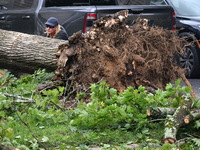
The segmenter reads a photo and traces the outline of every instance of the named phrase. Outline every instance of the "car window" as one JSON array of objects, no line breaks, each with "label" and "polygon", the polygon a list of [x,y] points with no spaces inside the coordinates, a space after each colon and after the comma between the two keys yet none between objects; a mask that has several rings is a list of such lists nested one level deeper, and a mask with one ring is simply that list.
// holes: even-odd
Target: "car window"
[{"label": "car window", "polygon": [[166,5],[166,2],[163,0],[151,0],[150,3],[152,5]]},{"label": "car window", "polygon": [[178,15],[194,16],[200,16],[200,1],[198,0],[170,0],[175,10]]},{"label": "car window", "polygon": [[46,0],[45,7],[52,7],[67,6],[80,6],[95,5],[115,5],[115,0],[64,0],[66,1],[62,0]]},{"label": "car window", "polygon": [[91,5],[116,5],[116,4],[115,0],[91,0],[90,3],[91,1]]},{"label": "car window", "polygon": [[27,8],[31,8],[33,4],[33,0],[14,0],[13,7],[13,9],[20,9],[23,8],[21,9]]},{"label": "car window", "polygon": [[119,5],[166,5],[166,2],[163,0],[118,0]]},{"label": "car window", "polygon": [[0,0],[0,9],[10,9],[11,5],[9,4],[11,4],[11,0]]},{"label": "car window", "polygon": [[65,6],[69,6],[84,5],[89,5],[89,0],[64,0],[66,1],[62,0],[46,0],[45,7],[54,7]]}]

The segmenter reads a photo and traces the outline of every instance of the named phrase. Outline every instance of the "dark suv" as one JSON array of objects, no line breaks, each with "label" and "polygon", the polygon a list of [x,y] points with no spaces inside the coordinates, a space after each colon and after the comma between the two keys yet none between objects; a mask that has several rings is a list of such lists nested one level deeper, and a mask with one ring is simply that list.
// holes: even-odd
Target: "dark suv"
[{"label": "dark suv", "polygon": [[65,29],[69,36],[76,32],[81,30],[85,32],[92,26],[92,22],[95,20],[105,16],[111,16],[120,11],[125,9],[129,10],[129,14],[127,20],[127,24],[131,24],[135,22],[136,18],[140,17],[145,18],[149,20],[149,25],[155,25],[160,26],[164,28],[170,29],[174,29],[174,11],[171,6],[167,5],[164,0],[160,0],[163,4],[156,5],[154,2],[158,0],[0,0],[0,29],[16,31],[31,34],[35,34],[40,35],[44,33],[45,29],[45,23],[49,17],[56,17],[59,21],[59,22]]},{"label": "dark suv", "polygon": [[200,27],[200,1],[198,0],[166,0],[167,3],[173,7],[176,13],[176,27],[180,36],[187,36],[188,42],[194,42],[194,44],[186,47],[183,57],[182,55],[179,60],[181,67],[186,68],[186,74],[188,78],[199,78],[200,76]]}]

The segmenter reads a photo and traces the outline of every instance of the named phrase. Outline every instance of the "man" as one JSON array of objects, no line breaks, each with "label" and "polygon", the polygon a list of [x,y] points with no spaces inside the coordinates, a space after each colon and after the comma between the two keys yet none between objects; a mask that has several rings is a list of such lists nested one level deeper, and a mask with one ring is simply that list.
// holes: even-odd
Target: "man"
[{"label": "man", "polygon": [[65,40],[69,39],[68,38],[68,36],[64,28],[60,25],[59,24],[57,18],[53,17],[50,17],[45,24],[46,26],[46,31],[43,36],[53,38]]}]

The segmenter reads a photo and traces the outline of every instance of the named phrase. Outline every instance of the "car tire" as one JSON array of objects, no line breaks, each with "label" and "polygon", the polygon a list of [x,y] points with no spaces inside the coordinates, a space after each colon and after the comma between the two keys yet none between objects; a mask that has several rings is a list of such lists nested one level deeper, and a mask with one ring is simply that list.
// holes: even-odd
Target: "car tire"
[{"label": "car tire", "polygon": [[179,57],[179,63],[180,67],[185,69],[185,74],[187,78],[199,78],[200,72],[200,63],[199,63],[200,61],[198,51],[197,53],[198,48],[194,47],[196,46],[189,46],[188,45],[184,51],[184,54]]}]

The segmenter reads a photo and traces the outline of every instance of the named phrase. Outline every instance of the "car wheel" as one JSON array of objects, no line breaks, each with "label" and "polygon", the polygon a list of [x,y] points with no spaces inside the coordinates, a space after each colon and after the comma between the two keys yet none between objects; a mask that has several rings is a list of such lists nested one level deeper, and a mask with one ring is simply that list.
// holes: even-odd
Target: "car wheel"
[{"label": "car wheel", "polygon": [[179,59],[179,63],[180,67],[185,69],[185,74],[187,78],[194,78],[199,77],[200,73],[199,55],[198,55],[196,47],[192,46],[187,46],[183,54],[184,55],[181,55]]}]

